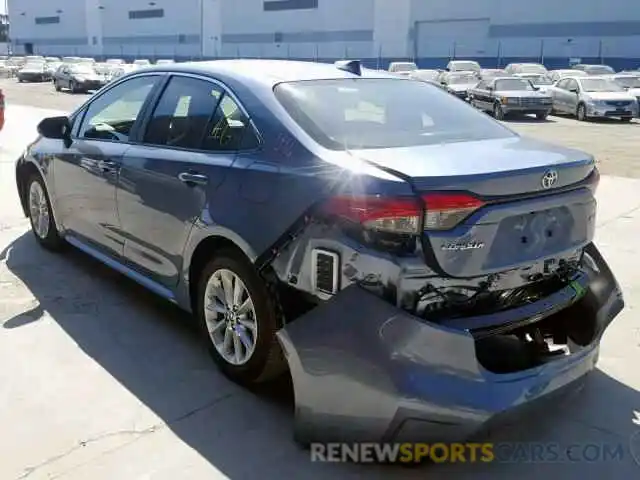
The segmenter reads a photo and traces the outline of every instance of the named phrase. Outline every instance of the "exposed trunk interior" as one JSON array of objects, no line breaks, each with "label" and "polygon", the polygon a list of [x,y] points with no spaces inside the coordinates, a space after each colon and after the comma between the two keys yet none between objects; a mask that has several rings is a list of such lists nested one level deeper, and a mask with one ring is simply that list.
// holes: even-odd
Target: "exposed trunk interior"
[{"label": "exposed trunk interior", "polygon": [[476,340],[476,353],[479,363],[485,368],[493,373],[506,374],[530,369],[570,354],[589,344],[594,340],[596,333],[596,312],[589,308],[588,299],[584,298],[575,304],[536,323]]}]

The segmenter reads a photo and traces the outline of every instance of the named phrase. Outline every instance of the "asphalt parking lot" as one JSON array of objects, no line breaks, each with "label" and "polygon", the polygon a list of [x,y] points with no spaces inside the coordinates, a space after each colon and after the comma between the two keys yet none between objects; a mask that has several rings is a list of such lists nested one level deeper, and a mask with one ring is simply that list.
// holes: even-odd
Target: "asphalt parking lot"
[{"label": "asphalt parking lot", "polygon": [[[492,433],[491,440],[524,449],[505,462],[422,466],[418,468],[310,462],[309,453],[294,445],[291,435],[293,402],[286,384],[270,387],[269,391],[250,393],[226,381],[212,365],[184,314],[77,251],[55,256],[38,248],[20,211],[14,184],[14,160],[34,136],[35,126],[42,117],[73,109],[88,97],[55,92],[50,84],[22,84],[4,79],[0,81],[8,105],[5,128],[0,134],[0,385],[0,452],[0,479],[133,479],[280,478],[288,475],[301,478],[443,478],[454,479],[561,478],[637,478],[640,471],[640,372],[636,367],[640,359],[640,327],[634,313],[640,305],[640,276],[635,258],[640,230],[640,163],[637,159],[639,123],[580,123],[573,119],[552,117],[546,122],[520,120],[507,123],[522,133],[591,152],[597,156],[603,176],[600,187],[597,242],[623,287],[628,308],[612,324],[603,341],[599,365],[580,394],[569,398],[543,416],[522,420]],[[575,446],[573,459],[556,460],[534,452],[552,445],[562,450]],[[623,455],[607,459],[603,452],[622,447]]]}]

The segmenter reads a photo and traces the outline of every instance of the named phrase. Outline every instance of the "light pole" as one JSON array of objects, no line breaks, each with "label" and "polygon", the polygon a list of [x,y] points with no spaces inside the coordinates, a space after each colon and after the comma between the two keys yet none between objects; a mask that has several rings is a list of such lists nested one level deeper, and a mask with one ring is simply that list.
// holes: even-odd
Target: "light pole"
[{"label": "light pole", "polygon": [[204,60],[205,49],[204,22],[204,0],[200,0],[200,54],[201,60]]}]

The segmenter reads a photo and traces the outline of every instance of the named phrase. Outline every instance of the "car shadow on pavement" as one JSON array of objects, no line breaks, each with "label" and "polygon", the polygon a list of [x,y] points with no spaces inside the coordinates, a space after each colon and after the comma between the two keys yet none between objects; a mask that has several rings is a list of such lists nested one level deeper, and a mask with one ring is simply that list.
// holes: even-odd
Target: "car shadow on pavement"
[{"label": "car shadow on pavement", "polygon": [[[501,453],[500,460],[491,464],[465,463],[434,465],[412,469],[390,466],[361,465],[330,463],[310,464],[310,454],[295,444],[292,439],[293,403],[290,386],[286,380],[269,385],[257,392],[249,392],[229,382],[213,366],[188,315],[78,251],[70,249],[63,254],[51,254],[37,245],[31,232],[26,232],[0,253],[0,263],[23,284],[19,288],[34,296],[35,301],[8,316],[2,327],[9,330],[52,319],[84,352],[161,419],[161,425],[143,427],[140,436],[151,435],[166,427],[228,478],[255,478],[257,471],[264,478],[279,478],[285,475],[321,478],[332,475],[342,478],[371,477],[424,478],[427,467],[430,478],[539,478],[544,475],[564,475],[573,478],[635,478],[640,471],[629,450],[629,440],[639,427],[633,423],[634,413],[640,410],[640,397],[637,392],[600,371],[595,371],[580,394],[568,398],[548,415],[519,421],[489,434],[491,442],[514,442],[541,445],[551,442],[561,445],[624,445],[624,458],[575,462],[546,457],[540,458],[529,452]],[[524,465],[536,463],[535,468]]]}]

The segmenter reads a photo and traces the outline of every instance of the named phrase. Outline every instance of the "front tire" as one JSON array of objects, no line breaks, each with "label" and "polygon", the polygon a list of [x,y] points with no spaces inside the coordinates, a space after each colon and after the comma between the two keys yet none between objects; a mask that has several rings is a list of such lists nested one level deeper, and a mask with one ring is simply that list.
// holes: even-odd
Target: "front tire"
[{"label": "front tire", "polygon": [[578,105],[576,113],[576,116],[579,121],[587,121],[588,119],[586,111],[586,106],[582,103]]},{"label": "front tire", "polygon": [[275,334],[283,324],[283,314],[275,291],[268,286],[249,261],[240,254],[232,250],[225,250],[218,253],[214,259],[205,267],[198,286],[197,313],[200,326],[211,356],[222,372],[231,380],[245,386],[249,386],[275,379],[286,370],[286,362]]},{"label": "front tire", "polygon": [[505,116],[504,111],[502,107],[499,103],[495,103],[493,109],[493,115],[496,120],[504,120]]},{"label": "front tire", "polygon": [[64,241],[57,228],[53,214],[49,197],[44,182],[39,174],[34,174],[29,177],[26,190],[28,210],[32,231],[38,243],[45,248],[53,251],[57,251],[62,249],[64,245]]},{"label": "front tire", "polygon": [[543,113],[536,113],[536,119],[542,121],[547,120],[549,113],[545,112],[541,112]]}]

